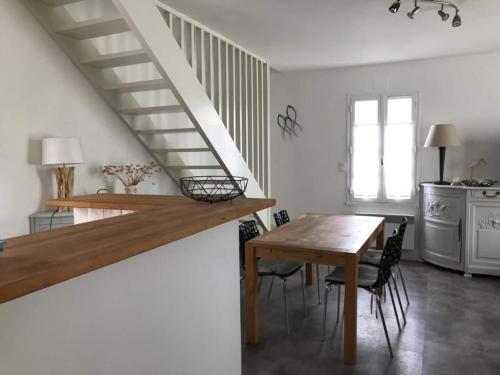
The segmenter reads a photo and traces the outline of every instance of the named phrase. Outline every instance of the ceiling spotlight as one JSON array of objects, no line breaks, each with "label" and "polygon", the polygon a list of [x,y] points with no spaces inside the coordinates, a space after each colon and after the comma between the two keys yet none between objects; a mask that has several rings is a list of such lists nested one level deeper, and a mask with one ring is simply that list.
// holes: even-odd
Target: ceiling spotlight
[{"label": "ceiling spotlight", "polygon": [[399,11],[401,3],[399,2],[402,0],[397,0],[389,7],[389,11],[392,13],[397,13]]},{"label": "ceiling spotlight", "polygon": [[444,11],[444,4],[440,7],[442,8],[438,11],[438,15],[441,17],[442,21],[444,21],[448,20],[449,16],[449,14]]},{"label": "ceiling spotlight", "polygon": [[458,11],[457,11],[452,21],[452,26],[455,27],[460,27],[462,25],[461,18],[458,13]]},{"label": "ceiling spotlight", "polygon": [[[462,22],[461,18],[459,14],[459,9],[457,5],[455,5],[453,0],[408,0],[409,3],[414,3],[414,7],[410,12],[406,13],[408,17],[413,20],[418,12],[422,9],[420,6],[422,3],[426,5],[428,4],[436,6],[437,12],[442,21],[447,21],[450,17],[450,13],[446,10],[450,11],[450,9],[455,11],[455,15],[452,20],[452,26],[456,28],[461,26]],[[394,14],[399,12],[401,5],[402,0],[392,0],[393,2],[391,6],[389,7],[389,11]]]},{"label": "ceiling spotlight", "polygon": [[414,19],[414,16],[420,11],[420,7],[418,5],[416,0],[415,2],[415,6],[413,10],[411,12],[407,13],[407,15],[410,19]]}]

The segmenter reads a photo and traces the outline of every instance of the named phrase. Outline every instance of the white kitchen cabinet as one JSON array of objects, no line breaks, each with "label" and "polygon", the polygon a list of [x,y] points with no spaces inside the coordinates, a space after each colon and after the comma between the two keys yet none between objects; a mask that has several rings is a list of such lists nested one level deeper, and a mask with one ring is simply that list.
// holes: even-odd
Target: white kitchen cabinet
[{"label": "white kitchen cabinet", "polygon": [[464,270],[464,242],[465,238],[463,228],[464,228],[466,209],[465,205],[466,197],[465,191],[459,191],[447,189],[434,188],[433,186],[426,186],[423,190],[422,208],[421,239],[421,252],[423,259],[430,262],[441,266],[458,270]]},{"label": "white kitchen cabinet", "polygon": [[500,275],[500,189],[498,194],[488,194],[478,197],[471,194],[469,206],[469,211],[468,232],[470,233],[468,243],[468,250],[466,265],[466,272],[471,274],[475,273]]},{"label": "white kitchen cabinet", "polygon": [[467,274],[479,274],[500,275],[500,187],[479,188],[440,186],[430,184],[421,184],[420,212],[421,224],[420,243],[420,253],[422,258],[431,263],[448,268],[463,271]]},{"label": "white kitchen cabinet", "polygon": [[30,233],[35,233],[58,228],[69,226],[74,224],[74,217],[72,212],[61,212],[63,213],[55,212],[41,212],[30,215]]}]

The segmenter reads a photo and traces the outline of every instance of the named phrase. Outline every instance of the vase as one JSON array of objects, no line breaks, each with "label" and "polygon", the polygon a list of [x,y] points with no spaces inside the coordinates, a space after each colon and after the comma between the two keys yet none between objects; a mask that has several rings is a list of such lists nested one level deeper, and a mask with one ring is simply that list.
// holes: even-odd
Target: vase
[{"label": "vase", "polygon": [[125,193],[128,194],[137,194],[138,186],[138,184],[134,185],[131,185],[125,186]]}]

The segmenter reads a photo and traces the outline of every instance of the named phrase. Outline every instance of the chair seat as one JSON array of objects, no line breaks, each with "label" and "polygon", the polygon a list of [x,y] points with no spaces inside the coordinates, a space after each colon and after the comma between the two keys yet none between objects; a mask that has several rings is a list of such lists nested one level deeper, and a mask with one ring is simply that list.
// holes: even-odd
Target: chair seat
[{"label": "chair seat", "polygon": [[[364,288],[374,285],[377,280],[378,273],[378,269],[370,265],[366,265],[360,264],[358,267],[358,286]],[[325,277],[325,282],[329,284],[345,284],[345,279],[344,268],[338,267],[330,273]]]},{"label": "chair seat", "polygon": [[287,277],[299,271],[303,267],[303,263],[288,261],[279,261],[267,259],[260,259],[259,264],[258,272],[260,276],[273,275],[280,277]]},{"label": "chair seat", "polygon": [[370,265],[379,266],[380,264],[381,259],[382,255],[382,251],[378,250],[370,249],[368,249],[366,253],[362,256],[360,260],[360,264],[366,264]]}]

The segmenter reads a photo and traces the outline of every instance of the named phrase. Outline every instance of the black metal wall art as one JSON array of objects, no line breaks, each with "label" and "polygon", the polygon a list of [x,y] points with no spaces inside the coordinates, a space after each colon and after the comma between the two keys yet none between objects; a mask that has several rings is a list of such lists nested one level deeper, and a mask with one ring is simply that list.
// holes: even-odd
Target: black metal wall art
[{"label": "black metal wall art", "polygon": [[297,113],[296,109],[292,106],[288,104],[286,111],[286,115],[279,114],[277,119],[278,125],[282,130],[283,139],[286,139],[287,134],[291,139],[298,136],[297,130],[303,131],[302,127],[297,121]]}]

